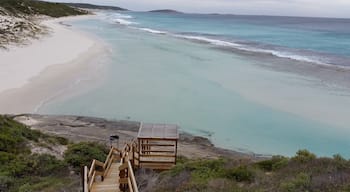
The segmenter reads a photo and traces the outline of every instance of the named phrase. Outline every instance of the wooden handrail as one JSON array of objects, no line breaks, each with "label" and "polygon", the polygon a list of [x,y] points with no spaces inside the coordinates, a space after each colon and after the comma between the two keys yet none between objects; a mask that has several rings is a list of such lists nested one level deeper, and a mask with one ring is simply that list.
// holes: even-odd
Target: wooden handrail
[{"label": "wooden handrail", "polygon": [[[133,140],[125,144],[121,150],[112,147],[109,152],[104,163],[94,159],[91,164],[90,168],[84,166],[84,178],[82,178],[84,182],[84,192],[89,192],[92,188],[95,181],[95,177],[100,176],[103,181],[111,167],[114,161],[120,161],[119,172],[119,178],[120,190],[125,191],[138,192],[137,184],[134,173],[134,169],[142,167],[151,167],[149,168],[164,170],[169,169],[176,164],[177,146],[177,140],[173,145],[169,142],[161,143],[156,139],[152,139],[152,141],[145,140],[145,141],[139,139],[137,140]],[[171,141],[173,142],[173,138]]]},{"label": "wooden handrail", "polygon": [[[106,176],[110,167],[112,163],[115,158],[115,156],[114,152],[118,152],[118,154],[117,156],[119,160],[121,151],[117,149],[113,147],[112,147],[108,154],[104,163],[99,161],[95,159],[93,159],[89,170],[86,165],[84,168],[84,181],[83,186],[84,192],[89,192],[91,189],[95,181],[95,177],[98,175],[102,176],[102,179]],[[102,171],[97,171],[96,168],[97,166],[102,168]]]},{"label": "wooden handrail", "polygon": [[120,171],[124,171],[126,173],[126,177],[121,177],[120,179],[120,183],[123,184],[127,184],[130,191],[138,192],[138,189],[136,179],[134,175],[133,167],[132,166],[130,160],[120,166],[119,169]]},{"label": "wooden handrail", "polygon": [[89,182],[89,186],[88,184],[89,190],[90,191],[94,182],[96,174],[96,172],[94,171],[90,181]]},{"label": "wooden handrail", "polygon": [[[120,177],[120,184],[127,184],[128,190],[134,192],[138,192],[137,184],[136,181],[133,169],[133,164],[130,162],[134,162],[135,151],[132,150],[137,149],[137,145],[134,139],[132,142],[125,144],[122,150],[117,149],[112,147],[108,154],[104,163],[95,159],[94,158],[89,169],[86,165],[84,168],[84,180],[83,186],[84,192],[90,192],[95,181],[95,177],[98,175],[102,176],[102,180],[106,176],[112,164],[114,159],[120,160],[121,164],[119,168],[120,171],[124,171],[125,175]],[[102,171],[95,170],[97,167],[101,167]]]},{"label": "wooden handrail", "polygon": [[88,170],[87,166],[84,166],[83,175],[83,192],[87,192],[89,191],[88,184]]},{"label": "wooden handrail", "polygon": [[90,177],[92,176],[94,171],[95,171],[95,165],[96,161],[95,158],[92,162],[88,176],[88,178],[92,178]]},{"label": "wooden handrail", "polygon": [[93,160],[95,161],[95,165],[96,165],[100,166],[104,168],[104,163],[101,162],[97,160]]},{"label": "wooden handrail", "polygon": [[134,174],[133,167],[131,163],[133,160],[134,154],[133,156],[134,151],[133,150],[136,143],[136,142],[134,139],[133,141],[125,145],[122,152],[121,160],[121,164],[119,168],[119,171],[122,172],[120,180],[121,185],[122,184],[127,184],[129,191],[134,192],[138,192],[138,189],[136,180]]},{"label": "wooden handrail", "polygon": [[128,164],[126,163],[123,164],[119,166],[119,170],[123,170],[127,168],[128,168]]},{"label": "wooden handrail", "polygon": [[128,161],[128,167],[130,172],[128,173],[130,173],[130,177],[132,185],[133,191],[134,191],[138,192],[138,188],[136,183],[136,179],[134,175],[133,169],[131,165],[130,161]]}]

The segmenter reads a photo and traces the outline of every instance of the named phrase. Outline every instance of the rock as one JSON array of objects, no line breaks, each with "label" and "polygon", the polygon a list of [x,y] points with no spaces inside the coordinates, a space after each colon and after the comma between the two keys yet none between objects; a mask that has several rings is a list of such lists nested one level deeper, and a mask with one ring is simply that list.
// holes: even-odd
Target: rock
[{"label": "rock", "polygon": [[[118,142],[119,147],[122,147],[123,145],[131,140],[136,138],[140,124],[141,122],[121,120],[109,120],[101,118],[76,116],[56,115],[21,114],[20,115],[11,116],[16,120],[31,127],[33,129],[39,130],[45,133],[59,136],[67,138],[72,142],[87,141],[96,141],[110,146],[109,137],[112,135],[118,135],[120,139]],[[235,158],[239,159],[243,158],[254,159],[261,159],[261,157],[251,154],[243,153],[231,150],[218,148],[213,145],[208,138],[193,135],[186,133],[181,133],[178,145],[178,154],[190,158],[206,158],[210,159],[222,157]]]}]

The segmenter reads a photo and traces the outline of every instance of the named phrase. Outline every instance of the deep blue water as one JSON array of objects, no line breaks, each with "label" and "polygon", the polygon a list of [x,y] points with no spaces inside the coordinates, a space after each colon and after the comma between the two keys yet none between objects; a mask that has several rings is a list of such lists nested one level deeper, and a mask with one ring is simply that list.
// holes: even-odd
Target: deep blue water
[{"label": "deep blue water", "polygon": [[[164,32],[179,35],[183,38],[187,38],[214,44],[220,46],[230,47],[234,49],[238,49],[269,54],[276,56],[289,58],[299,60],[315,62],[321,64],[350,65],[350,19],[313,18],[293,17],[259,16],[218,15],[159,13],[135,12],[121,13],[132,17],[124,17],[120,15],[110,14],[106,14],[106,18],[108,18],[115,22],[120,21],[122,24],[131,25],[138,28],[151,29],[155,32]],[[128,21],[133,23],[126,23],[123,21]]]}]

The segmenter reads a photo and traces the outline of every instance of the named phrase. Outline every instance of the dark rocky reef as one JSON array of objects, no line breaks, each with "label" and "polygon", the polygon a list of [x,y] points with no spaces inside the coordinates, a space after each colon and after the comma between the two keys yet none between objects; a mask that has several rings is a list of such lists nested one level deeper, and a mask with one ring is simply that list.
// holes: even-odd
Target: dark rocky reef
[{"label": "dark rocky reef", "polygon": [[159,10],[152,10],[148,12],[159,13],[183,13],[176,10],[168,9],[161,9]]}]

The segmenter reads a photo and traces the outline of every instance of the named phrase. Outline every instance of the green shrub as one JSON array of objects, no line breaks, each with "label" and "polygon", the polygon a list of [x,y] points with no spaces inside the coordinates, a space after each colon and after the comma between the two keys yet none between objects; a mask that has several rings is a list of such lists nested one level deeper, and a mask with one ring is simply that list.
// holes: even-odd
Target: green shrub
[{"label": "green shrub", "polygon": [[45,154],[34,154],[29,156],[23,155],[18,155],[16,159],[12,161],[7,165],[7,169],[10,171],[11,175],[15,177],[32,176],[47,176],[57,174],[62,172],[66,172],[67,168],[65,162],[59,160],[55,157],[51,155]]},{"label": "green shrub", "polygon": [[[11,161],[17,157],[14,155],[15,154],[0,151],[0,164],[3,165]],[[0,166],[0,170],[1,171],[2,169],[1,168],[3,168],[3,166]]]},{"label": "green shrub", "polygon": [[338,192],[350,192],[350,184],[346,184],[348,185],[343,186],[341,190]]},{"label": "green shrub", "polygon": [[25,129],[25,127],[24,126],[13,121],[9,118],[1,116],[0,117],[0,151],[7,152],[16,152],[18,148],[24,147],[23,146],[24,139],[22,136]]},{"label": "green shrub", "polygon": [[68,148],[65,153],[64,156],[65,161],[70,165],[77,171],[79,171],[82,166],[89,166],[93,158],[94,159],[104,162],[106,158],[108,151],[108,150],[105,146],[95,142],[79,142],[81,143],[72,144],[68,146]]},{"label": "green shrub", "polygon": [[55,136],[46,137],[45,139],[48,143],[55,144],[63,145],[67,145],[69,144],[69,140],[63,137],[58,136],[54,135]]},{"label": "green shrub", "polygon": [[69,140],[63,137],[55,136],[56,141],[60,144],[63,145],[68,145],[69,144]]},{"label": "green shrub", "polygon": [[337,168],[339,169],[343,169],[349,167],[350,167],[350,163],[344,158],[339,154],[335,154],[337,155],[333,155],[333,159],[335,163]]},{"label": "green shrub", "polygon": [[166,172],[164,172],[165,175],[169,174],[172,176],[176,176],[185,171],[187,171],[191,173],[191,177],[193,181],[193,184],[200,185],[203,183],[205,183],[210,179],[223,177],[225,174],[225,170],[224,168],[226,161],[222,159],[208,160],[187,160],[186,158],[182,158],[177,164],[177,165],[170,170]]},{"label": "green shrub", "polygon": [[15,180],[13,177],[5,175],[0,175],[0,191],[7,191],[10,187],[11,186],[14,184]]},{"label": "green shrub", "polygon": [[162,172],[164,173],[163,175],[171,174],[170,175],[172,176],[176,176],[187,168],[186,163],[190,162],[189,161],[189,159],[183,156],[178,156],[177,159],[177,163],[173,168],[168,171]]},{"label": "green shrub", "polygon": [[44,176],[57,175],[63,172],[64,173],[66,173],[67,167],[66,163],[63,161],[59,160],[55,157],[51,155],[47,154],[43,154],[37,155],[39,154],[36,154],[32,155],[33,158],[31,163],[34,169],[34,175],[40,176]]},{"label": "green shrub", "polygon": [[293,180],[286,182],[281,183],[281,186],[280,184],[281,191],[286,192],[304,191],[309,191],[308,188],[310,187],[311,183],[311,178],[308,174],[304,173],[299,173]]},{"label": "green shrub", "polygon": [[303,149],[305,150],[300,150],[295,154],[297,155],[293,157],[292,160],[302,163],[305,163],[310,161],[316,159],[316,155],[312,153],[307,150]]},{"label": "green shrub", "polygon": [[266,171],[274,171],[286,166],[287,166],[289,161],[288,158],[281,156],[273,156],[271,159],[263,161],[261,161],[255,164],[260,168]]},{"label": "green shrub", "polygon": [[178,164],[183,164],[189,161],[189,159],[187,157],[179,155],[179,157],[178,155],[176,159],[177,163]]},{"label": "green shrub", "polygon": [[173,167],[173,168],[166,172],[163,173],[166,174],[170,174],[172,176],[176,176],[182,172],[186,169],[186,165],[182,163],[178,163],[178,164]]},{"label": "green shrub", "polygon": [[335,154],[334,156],[333,154],[333,158],[335,161],[339,161],[344,162],[347,160],[344,158],[339,154]]},{"label": "green shrub", "polygon": [[192,161],[190,162],[186,165],[186,169],[192,171],[191,175],[194,181],[197,182],[201,183],[205,183],[210,179],[214,178],[218,178],[224,175],[224,168],[225,162],[222,158],[217,160],[208,160]]},{"label": "green shrub", "polygon": [[0,115],[0,191],[16,192],[19,191],[46,191],[48,186],[52,192],[63,186],[62,182],[69,182],[65,179],[69,172],[67,164],[63,161],[59,160],[54,156],[46,154],[31,154],[30,148],[28,144],[30,142],[37,142],[36,144],[40,146],[48,144],[44,142],[48,142],[52,141],[52,144],[63,143],[67,140],[52,136],[54,137],[46,135],[38,131],[32,130],[20,123],[19,123],[8,117]]},{"label": "green shrub", "polygon": [[255,175],[253,171],[246,166],[239,166],[239,167],[227,170],[226,172],[226,176],[229,178],[234,179],[239,182],[243,182],[244,181],[250,182],[254,180]]},{"label": "green shrub", "polygon": [[19,153],[28,152],[29,148],[26,145],[26,141],[29,140],[36,142],[38,142],[40,138],[44,136],[41,132],[34,130],[29,129],[29,128],[22,124],[17,122],[12,119],[8,117],[2,116],[0,114],[0,151],[12,153]]},{"label": "green shrub", "polygon": [[[46,154],[37,154],[29,155],[25,154],[15,155],[15,158],[11,157],[9,162],[2,164],[0,171],[0,191],[20,191],[20,188],[24,188],[38,184],[39,182],[47,177],[56,176],[60,176],[64,177],[68,175],[68,168],[64,162],[57,159],[53,156]],[[26,191],[38,191],[36,190],[23,190]]]},{"label": "green shrub", "polygon": [[18,13],[25,14],[31,14],[29,15],[41,14],[53,17],[59,17],[73,15],[80,15],[85,14],[87,13],[83,11],[75,8],[73,8],[63,4],[46,2],[33,0],[1,0],[0,2],[0,6],[15,15],[20,14]]},{"label": "green shrub", "polygon": [[[25,183],[19,187],[18,188],[18,192],[40,191],[43,191],[48,192],[53,191],[51,192],[57,191],[58,188],[62,188],[65,184],[65,179],[54,177],[44,177],[46,178],[41,178],[37,181],[34,183]],[[64,189],[63,191],[65,191]]]}]

